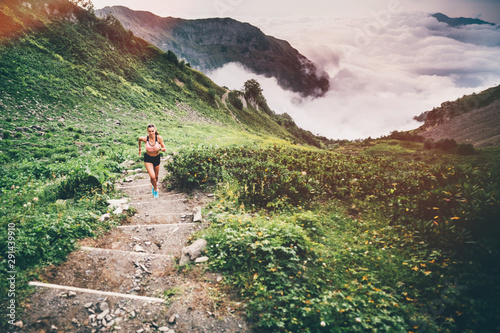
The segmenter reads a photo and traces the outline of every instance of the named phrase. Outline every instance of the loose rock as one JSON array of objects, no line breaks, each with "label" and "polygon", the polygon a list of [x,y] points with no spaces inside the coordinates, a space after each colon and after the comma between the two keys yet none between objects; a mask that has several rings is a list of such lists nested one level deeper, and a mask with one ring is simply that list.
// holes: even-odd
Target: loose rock
[{"label": "loose rock", "polygon": [[147,251],[143,249],[145,248],[143,248],[138,244],[137,243],[134,247],[134,251],[137,252],[145,252]]},{"label": "loose rock", "polygon": [[202,220],[202,210],[199,206],[195,208],[193,212],[193,222],[201,222]]},{"label": "loose rock", "polygon": [[181,266],[186,265],[190,260],[194,260],[198,257],[199,257],[202,251],[206,248],[207,244],[206,240],[202,239],[198,239],[191,245],[183,248],[181,252],[181,256],[179,264]]}]

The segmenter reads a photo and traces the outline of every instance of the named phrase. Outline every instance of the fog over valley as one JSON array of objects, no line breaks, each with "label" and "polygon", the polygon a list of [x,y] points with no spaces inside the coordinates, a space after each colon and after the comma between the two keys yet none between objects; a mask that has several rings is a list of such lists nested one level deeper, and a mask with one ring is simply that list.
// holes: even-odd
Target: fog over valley
[{"label": "fog over valley", "polygon": [[288,41],[303,54],[330,75],[330,90],[324,97],[316,99],[304,98],[280,88],[275,80],[257,76],[236,64],[230,64],[208,74],[216,83],[235,89],[241,89],[244,81],[254,77],[262,86],[270,107],[276,112],[290,114],[298,124],[314,133],[337,139],[355,139],[385,135],[394,130],[409,130],[417,127],[421,124],[413,120],[414,116],[438,106],[444,101],[457,99],[465,94],[481,91],[500,83],[500,68],[497,61],[500,57],[500,28],[490,25],[475,25],[451,27],[424,12],[390,14],[378,17],[325,19],[310,17],[297,17],[277,19],[256,19],[250,23],[259,27],[265,33]]}]

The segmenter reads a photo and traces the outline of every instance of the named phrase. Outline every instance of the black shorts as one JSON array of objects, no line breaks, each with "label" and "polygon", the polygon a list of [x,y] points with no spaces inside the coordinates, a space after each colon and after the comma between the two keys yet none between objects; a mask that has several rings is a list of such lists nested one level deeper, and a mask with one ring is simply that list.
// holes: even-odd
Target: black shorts
[{"label": "black shorts", "polygon": [[160,154],[156,156],[151,156],[146,153],[144,153],[144,162],[147,163],[152,163],[154,167],[160,165]]}]

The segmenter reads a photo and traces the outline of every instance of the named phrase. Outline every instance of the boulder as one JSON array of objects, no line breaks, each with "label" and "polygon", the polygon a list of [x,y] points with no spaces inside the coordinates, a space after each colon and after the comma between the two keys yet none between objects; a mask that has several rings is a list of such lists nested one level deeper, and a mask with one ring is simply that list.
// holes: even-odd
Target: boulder
[{"label": "boulder", "polygon": [[199,257],[204,249],[205,249],[207,245],[207,241],[203,239],[199,239],[189,246],[183,248],[181,252],[181,256],[179,264],[181,266],[183,266]]}]

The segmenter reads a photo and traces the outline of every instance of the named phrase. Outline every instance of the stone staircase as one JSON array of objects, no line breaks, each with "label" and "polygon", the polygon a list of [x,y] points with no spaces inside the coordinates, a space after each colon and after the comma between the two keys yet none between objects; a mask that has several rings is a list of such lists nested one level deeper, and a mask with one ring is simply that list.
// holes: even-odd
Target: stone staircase
[{"label": "stone staircase", "polygon": [[[81,248],[69,255],[67,261],[60,265],[47,268],[39,281],[30,282],[37,290],[25,304],[22,328],[16,328],[16,332],[168,332],[172,333],[193,332],[251,332],[250,327],[241,316],[244,310],[242,305],[231,298],[231,293],[220,284],[222,276],[205,271],[205,264],[193,265],[188,270],[178,266],[178,259],[190,236],[206,226],[199,214],[202,206],[211,199],[209,195],[200,193],[190,197],[184,193],[168,192],[163,188],[159,188],[160,198],[154,199],[151,193],[151,187],[147,173],[139,173],[132,177],[127,177],[130,182],[121,182],[120,187],[129,199],[128,204],[137,211],[127,222],[97,239],[87,239],[81,242]],[[162,160],[160,179],[164,178],[165,169]]]}]

